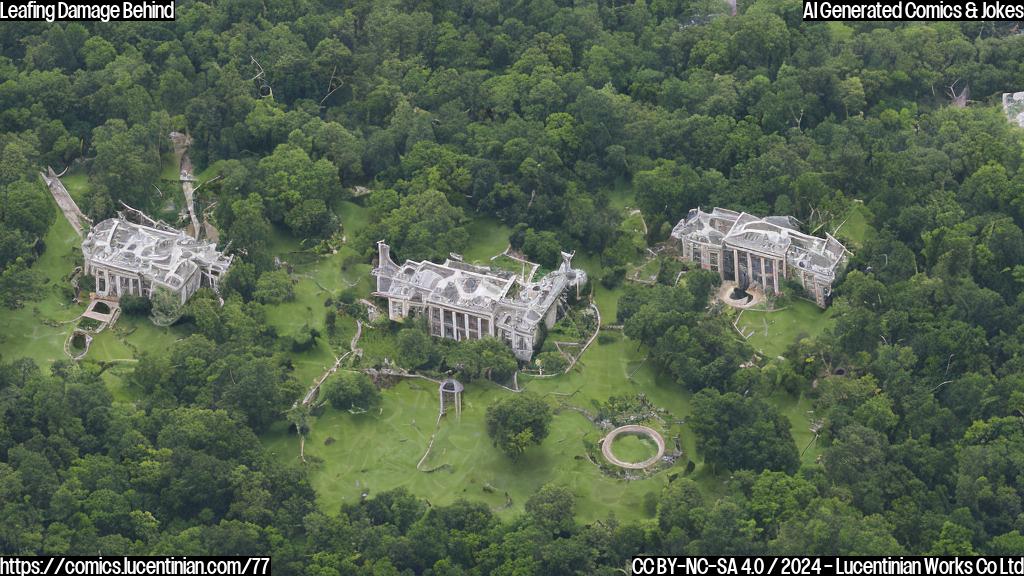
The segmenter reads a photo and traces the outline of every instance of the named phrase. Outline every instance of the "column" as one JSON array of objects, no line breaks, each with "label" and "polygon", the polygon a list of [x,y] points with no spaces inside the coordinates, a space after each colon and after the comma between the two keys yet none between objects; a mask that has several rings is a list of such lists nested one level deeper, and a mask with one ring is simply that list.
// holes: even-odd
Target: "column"
[{"label": "column", "polygon": [[469,339],[470,336],[469,331],[469,319],[467,314],[463,313],[463,320],[464,328],[466,339]]},{"label": "column", "polygon": [[762,256],[759,257],[760,261],[761,281],[762,289],[767,293],[768,284],[765,277],[766,276],[765,267],[765,258]]},{"label": "column", "polygon": [[740,281],[739,273],[740,263],[738,255],[738,249],[733,249],[734,261],[734,281],[738,284]]},{"label": "column", "polygon": [[777,295],[779,292],[779,278],[778,274],[779,268],[779,261],[774,259],[773,264],[773,272],[774,290]]},{"label": "column", "polygon": [[752,283],[754,279],[753,269],[751,256],[750,251],[746,252],[746,256],[748,267],[748,282]]},{"label": "column", "polygon": [[478,338],[483,338],[484,335],[482,331],[482,321],[481,317],[477,317],[476,319],[477,323],[477,330]]}]

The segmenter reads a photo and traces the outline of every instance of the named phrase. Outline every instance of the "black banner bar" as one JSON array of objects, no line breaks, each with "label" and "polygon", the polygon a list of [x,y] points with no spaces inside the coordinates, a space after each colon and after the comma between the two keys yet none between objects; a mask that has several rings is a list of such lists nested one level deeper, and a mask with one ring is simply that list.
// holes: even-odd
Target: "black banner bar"
[{"label": "black banner bar", "polygon": [[814,576],[835,574],[839,576],[898,575],[952,576],[1024,575],[1024,556],[983,556],[963,557],[941,556],[830,557],[802,556],[634,556],[630,564],[630,573],[634,575],[737,576]]},{"label": "black banner bar", "polygon": [[808,21],[998,21],[1010,21],[1024,19],[1024,1],[988,0],[884,0],[880,1],[862,0],[803,0],[803,20]]},{"label": "black banner bar", "polygon": [[110,3],[68,0],[0,0],[0,21],[44,21],[52,23],[58,21],[143,21],[158,20],[171,21],[175,19],[175,5],[173,0],[130,0]]},{"label": "black banner bar", "polygon": [[271,558],[267,556],[0,556],[0,576],[37,576],[120,575],[124,576],[143,575],[177,575],[182,574],[244,576],[263,576],[271,574]]}]

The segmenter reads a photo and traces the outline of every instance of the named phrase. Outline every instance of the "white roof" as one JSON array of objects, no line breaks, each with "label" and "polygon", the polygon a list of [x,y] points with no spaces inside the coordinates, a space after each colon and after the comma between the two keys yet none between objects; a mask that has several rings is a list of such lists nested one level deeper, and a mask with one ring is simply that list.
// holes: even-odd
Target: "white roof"
[{"label": "white roof", "polygon": [[222,272],[229,267],[232,259],[216,250],[215,244],[192,238],[183,232],[166,230],[131,222],[121,217],[104,220],[91,229],[82,244],[83,257],[92,264],[139,274],[155,282],[174,288],[180,287],[199,270],[215,269]]}]

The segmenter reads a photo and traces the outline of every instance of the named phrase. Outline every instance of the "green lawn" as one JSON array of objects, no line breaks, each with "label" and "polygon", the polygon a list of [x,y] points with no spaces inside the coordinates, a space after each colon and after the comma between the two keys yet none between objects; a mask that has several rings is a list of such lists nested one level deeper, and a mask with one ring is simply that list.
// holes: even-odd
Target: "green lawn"
[{"label": "green lawn", "polygon": [[212,165],[210,166],[201,167],[197,166],[194,166],[194,178],[200,182],[204,182],[216,176],[219,173],[214,170]]},{"label": "green lawn", "polygon": [[612,289],[608,289],[601,285],[600,280],[602,269],[599,256],[586,254],[579,254],[573,260],[573,266],[580,268],[587,272],[589,282],[592,288],[594,300],[601,314],[603,324],[616,324],[616,317],[618,300],[625,292],[625,285]]},{"label": "green lawn", "polygon": [[351,241],[352,235],[359,231],[367,225],[369,221],[369,210],[364,206],[356,202],[344,200],[337,203],[334,207],[335,211],[341,219],[343,223],[344,231]]},{"label": "green lawn", "polygon": [[[549,436],[541,446],[530,449],[520,461],[515,463],[492,446],[483,423],[487,405],[512,393],[492,384],[470,384],[464,394],[461,421],[452,417],[442,420],[432,449],[421,468],[435,472],[421,472],[415,468],[427,449],[437,416],[439,398],[434,384],[420,380],[407,380],[384,392],[381,408],[359,415],[328,409],[315,420],[306,445],[306,453],[323,461],[314,465],[312,481],[324,510],[335,511],[341,503],[357,501],[364,491],[375,493],[403,485],[436,505],[449,503],[460,497],[483,500],[502,515],[520,511],[525,500],[546,482],[565,484],[578,496],[579,516],[587,521],[605,518],[610,511],[621,519],[643,518],[642,503],[645,493],[660,490],[668,480],[664,473],[647,480],[628,482],[604,476],[586,457],[584,442],[596,443],[603,434],[575,410],[561,409],[554,418]],[[658,382],[633,343],[623,340],[606,346],[595,345],[585,354],[583,371],[553,379],[537,379],[524,385],[543,396],[557,410],[561,400],[584,409],[592,409],[591,400],[604,400],[612,394],[644,392],[679,418],[688,412],[688,396]],[[298,438],[279,425],[263,437],[271,451],[287,462],[296,462],[298,457]],[[683,426],[676,426],[672,433],[681,435],[690,454],[694,446]],[[506,509],[506,493],[513,508]],[[632,381],[626,378],[639,367]],[[681,472],[685,460],[673,470]]]},{"label": "green lawn", "polygon": [[635,267],[631,267],[627,273],[627,277],[632,278],[636,276],[638,280],[647,281],[656,281],[662,263],[656,258],[652,258]]},{"label": "green lawn", "polygon": [[494,259],[487,259],[479,261],[481,264],[516,274],[521,277],[525,274],[528,275],[532,266],[526,265],[521,261],[507,256],[501,255]]},{"label": "green lawn", "polygon": [[874,232],[873,228],[869,223],[871,219],[871,215],[868,209],[863,203],[855,202],[850,208],[844,218],[840,220],[841,226],[835,234],[836,238],[845,243],[848,249],[854,250],[860,247],[868,236]]},{"label": "green lawn", "polygon": [[645,227],[645,222],[641,213],[637,212],[629,214],[625,214],[624,218],[619,227],[620,230],[632,236],[637,246],[642,247],[646,247]]},{"label": "green lawn", "polygon": [[78,169],[74,170],[70,170],[68,174],[60,179],[65,186],[75,202],[80,204],[89,188],[88,177],[84,170]]},{"label": "green lawn", "polygon": [[631,182],[623,178],[619,178],[613,183],[613,187],[609,193],[609,205],[612,209],[620,212],[626,208],[634,206],[635,202],[635,194]]},{"label": "green lawn", "polygon": [[633,434],[623,434],[615,438],[612,447],[613,454],[621,460],[625,462],[642,462],[653,456],[657,453],[657,445],[650,437]]},{"label": "green lawn", "polygon": [[108,369],[103,373],[102,377],[115,402],[133,402],[139,399],[140,392],[128,386],[127,379],[132,368],[132,364],[124,364],[126,365]]},{"label": "green lawn", "polygon": [[[556,411],[549,436],[540,447],[532,447],[519,462],[513,462],[492,446],[487,436],[483,416],[488,405],[512,393],[490,384],[468,384],[460,421],[451,416],[442,420],[431,450],[417,471],[435,429],[438,395],[432,382],[408,379],[384,391],[381,407],[359,415],[327,408],[315,420],[305,450],[311,461],[312,481],[322,507],[332,513],[343,503],[357,501],[363,492],[374,493],[402,486],[440,506],[461,497],[484,501],[501,515],[516,514],[531,494],[548,481],[568,486],[576,495],[581,520],[593,521],[614,513],[621,521],[643,518],[643,495],[661,490],[670,474],[682,471],[688,457],[699,465],[692,476],[709,496],[721,492],[726,476],[714,476],[703,467],[687,425],[673,425],[665,440],[671,445],[678,434],[687,455],[674,468],[645,480],[631,482],[606,477],[585,457],[585,443],[596,443],[603,435],[581,415],[564,405],[593,410],[593,401],[604,401],[611,395],[645,393],[656,405],[669,409],[674,418],[684,419],[690,414],[689,394],[656,375],[644,352],[626,338],[606,345],[594,344],[584,356],[578,371],[552,379],[519,379],[523,386],[543,396]],[[809,428],[809,401],[780,394],[771,399],[791,421],[794,439],[805,463],[813,464],[819,452]],[[280,424],[263,436],[267,447],[285,462],[298,463],[299,439]],[[613,448],[618,456],[631,460],[641,460],[653,453],[653,444],[643,438],[622,436]]]},{"label": "green lawn", "polygon": [[509,236],[513,230],[494,218],[486,217],[481,217],[473,220],[467,227],[470,240],[469,246],[463,253],[464,260],[468,262],[489,265],[491,257],[501,253],[505,250],[509,242]]},{"label": "green lawn", "polygon": [[12,310],[0,307],[0,323],[4,328],[0,335],[0,352],[6,358],[31,357],[41,366],[47,366],[54,360],[64,358],[63,345],[73,327],[71,323],[53,327],[49,323],[71,321],[84,311],[84,306],[74,306],[64,298],[61,287],[76,264],[80,265],[79,239],[62,215],[58,214],[44,239],[47,249],[38,261],[34,264],[33,269],[44,278],[44,283],[38,300],[27,302],[20,308]]},{"label": "green lawn", "polygon": [[811,422],[815,419],[813,412],[811,400],[803,396],[798,399],[781,392],[772,396],[771,401],[779,410],[782,414],[788,418],[792,426],[791,431],[798,450],[802,453],[801,462],[806,465],[813,465],[821,452],[821,445],[816,442],[814,433],[810,429]]},{"label": "green lawn", "polygon": [[179,181],[180,177],[180,168],[175,155],[172,151],[161,154],[161,170],[159,174],[159,179],[169,181]]},{"label": "green lawn", "polygon": [[821,310],[816,304],[805,300],[794,298],[785,308],[775,311],[744,310],[738,324],[744,334],[755,332],[747,340],[755,349],[770,357],[781,356],[789,346],[804,337],[814,338],[823,332],[832,322],[832,309]]}]

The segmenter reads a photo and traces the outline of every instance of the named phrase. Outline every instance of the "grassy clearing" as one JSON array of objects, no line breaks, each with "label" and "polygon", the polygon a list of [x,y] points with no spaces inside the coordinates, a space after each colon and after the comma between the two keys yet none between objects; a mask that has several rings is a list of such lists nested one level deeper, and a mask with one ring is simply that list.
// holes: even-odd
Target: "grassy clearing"
[{"label": "grassy clearing", "polygon": [[835,234],[836,238],[845,243],[847,247],[852,250],[861,247],[868,235],[873,233],[874,229],[869,223],[872,217],[867,207],[862,202],[854,202],[845,216],[844,221],[840,219],[841,226]]},{"label": "grassy clearing", "polygon": [[641,213],[637,212],[625,214],[624,218],[619,227],[620,230],[627,234],[631,235],[634,243],[638,249],[642,249],[646,247],[646,230],[644,218]]},{"label": "grassy clearing", "polygon": [[504,252],[509,242],[509,237],[512,231],[510,227],[506,226],[496,219],[488,217],[481,217],[473,220],[467,227],[471,244],[463,253],[464,261],[485,265],[489,265],[491,257]]},{"label": "grassy clearing", "polygon": [[614,455],[625,462],[642,462],[653,456],[657,453],[657,444],[649,437],[632,434],[624,434],[615,438],[612,449]]},{"label": "grassy clearing", "polygon": [[[321,290],[310,279],[302,278],[295,285],[295,301],[266,307],[267,320],[277,331],[280,338],[289,338],[306,324],[325,335],[325,308],[322,304],[329,294]],[[291,354],[295,377],[304,384],[309,384],[334,363],[336,355],[325,337],[318,339],[315,346],[303,352]]]},{"label": "grassy clearing", "polygon": [[342,221],[345,233],[349,237],[365,227],[369,222],[369,210],[361,204],[351,201],[346,200],[338,202],[334,209],[336,213]]},{"label": "grassy clearing", "polygon": [[[181,326],[161,327],[156,326],[146,317],[122,315],[116,324],[103,333],[109,332],[128,349],[129,354],[118,358],[136,358],[144,352],[156,353],[168,350],[174,342],[190,335],[190,331],[185,327]],[[93,351],[89,351],[92,358]],[[115,359],[112,355],[109,359]]]},{"label": "grassy clearing", "polygon": [[173,153],[169,152],[161,155],[161,170],[154,185],[160,190],[161,195],[156,197],[156,189],[151,190],[154,195],[152,199],[154,207],[153,216],[172,223],[178,220],[179,214],[185,207],[185,200],[180,181],[180,168]]},{"label": "grassy clearing", "polygon": [[63,296],[61,288],[74,267],[80,264],[79,239],[62,215],[58,215],[44,239],[47,249],[32,268],[45,279],[39,300],[24,303],[24,307],[12,310],[0,307],[0,324],[5,328],[0,335],[0,346],[4,357],[11,359],[22,357],[31,357],[41,366],[47,366],[53,361],[64,357],[63,346],[74,325],[69,323],[56,326],[50,324],[71,321],[83,312],[86,307],[73,305]]},{"label": "grassy clearing", "polygon": [[124,367],[106,369],[102,376],[107,389],[111,394],[115,402],[134,402],[139,399],[140,393],[128,385],[127,379],[130,374],[131,364]]},{"label": "grassy clearing", "polygon": [[[488,266],[515,274],[522,278],[524,274],[528,275],[533,265],[527,265],[520,261],[504,255],[500,255],[492,260],[488,259],[479,263]],[[540,278],[540,271],[538,270],[537,278]]]},{"label": "grassy clearing", "polygon": [[627,277],[643,281],[656,281],[661,268],[661,262],[656,258],[652,258],[637,266],[631,267],[627,273]]},{"label": "grassy clearing", "polygon": [[777,393],[769,399],[779,410],[782,414],[788,418],[792,426],[791,431],[798,450],[801,454],[801,462],[806,465],[813,465],[821,452],[821,445],[817,443],[815,435],[810,429],[811,422],[815,419],[810,400],[803,396],[796,398],[784,393]]},{"label": "grassy clearing", "polygon": [[201,168],[194,165],[194,177],[200,182],[204,182],[218,175],[218,172],[214,170],[212,165]]},{"label": "grassy clearing", "polygon": [[179,181],[180,177],[180,168],[175,155],[173,152],[166,152],[161,155],[161,170],[158,176],[160,180],[169,181]]},{"label": "grassy clearing", "polygon": [[770,357],[781,356],[789,346],[804,337],[814,338],[821,334],[832,323],[833,317],[832,309],[821,310],[816,304],[802,299],[794,299],[784,308],[777,311],[767,311],[747,310],[742,312],[738,325],[745,334],[753,330],[753,334],[748,338],[748,342],[757,350]]},{"label": "grassy clearing", "polygon": [[588,254],[576,255],[573,261],[574,267],[579,267],[587,272],[589,281],[593,291],[594,301],[600,311],[603,324],[615,324],[618,300],[625,292],[625,286],[620,286],[613,289],[608,289],[601,285],[600,278],[603,272],[599,256]]},{"label": "grassy clearing", "polygon": [[[275,228],[270,241],[271,251],[282,259],[292,262],[295,300],[266,308],[268,323],[275,327],[280,336],[288,337],[307,324],[324,334],[313,348],[304,352],[291,354],[296,376],[301,383],[312,385],[313,381],[334,363],[336,357],[348,350],[348,341],[355,332],[355,321],[349,318],[339,318],[337,328],[340,335],[335,341],[345,344],[333,350],[326,337],[325,320],[326,310],[325,301],[344,289],[353,288],[361,295],[368,295],[373,288],[369,262],[351,265],[347,270],[341,270],[344,260],[357,255],[352,248],[344,247],[335,254],[319,256],[313,254],[287,232]],[[368,224],[368,212],[362,205],[348,201],[341,201],[334,207],[349,238]],[[364,334],[368,337],[372,331],[366,330]],[[366,348],[365,339],[359,345]]]},{"label": "grassy clearing", "polygon": [[[322,460],[314,468],[312,481],[324,510],[335,511],[341,503],[357,501],[363,492],[375,493],[402,485],[436,505],[449,503],[460,497],[483,500],[502,515],[520,512],[526,499],[545,483],[554,482],[568,486],[578,497],[580,517],[588,521],[606,517],[611,511],[621,520],[643,518],[642,503],[645,493],[662,490],[668,474],[660,474],[651,479],[632,482],[605,477],[585,456],[584,442],[597,442],[602,434],[579,413],[559,406],[562,401],[589,410],[594,400],[603,401],[611,395],[643,392],[679,417],[689,412],[688,396],[660,382],[633,343],[623,340],[607,345],[595,345],[584,355],[582,371],[554,379],[536,379],[524,385],[543,396],[558,412],[552,424],[550,436],[538,447],[531,448],[519,462],[513,462],[492,446],[483,421],[487,405],[512,393],[491,384],[471,383],[465,389],[461,421],[450,418],[442,420],[432,449],[421,468],[435,472],[421,472],[415,468],[427,449],[437,416],[438,400],[435,384],[409,379],[384,392],[381,408],[359,416],[327,408],[315,421],[306,445],[306,454]],[[270,449],[285,461],[297,461],[299,440],[280,425],[263,437]],[[681,435],[689,453],[693,453],[692,440],[681,425],[672,432]],[[680,472],[686,461],[672,470]],[[636,372],[631,381],[626,375]]]},{"label": "grassy clearing", "polygon": [[62,182],[75,202],[80,204],[84,198],[89,188],[88,177],[85,171],[81,169],[70,170],[65,176],[61,177]]},{"label": "grassy clearing", "polygon": [[613,186],[609,193],[609,207],[616,211],[620,211],[635,204],[635,195],[631,181],[624,178],[615,179]]}]

